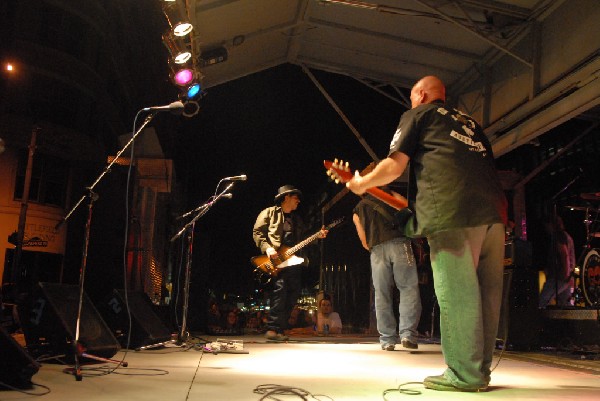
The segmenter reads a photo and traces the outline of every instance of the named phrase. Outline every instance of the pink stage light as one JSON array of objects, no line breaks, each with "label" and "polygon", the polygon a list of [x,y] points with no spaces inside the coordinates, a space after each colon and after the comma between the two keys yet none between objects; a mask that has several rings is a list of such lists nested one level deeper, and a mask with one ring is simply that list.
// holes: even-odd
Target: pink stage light
[{"label": "pink stage light", "polygon": [[189,69],[181,69],[175,73],[174,79],[176,84],[181,86],[185,86],[192,82],[192,81],[194,77],[193,70]]}]

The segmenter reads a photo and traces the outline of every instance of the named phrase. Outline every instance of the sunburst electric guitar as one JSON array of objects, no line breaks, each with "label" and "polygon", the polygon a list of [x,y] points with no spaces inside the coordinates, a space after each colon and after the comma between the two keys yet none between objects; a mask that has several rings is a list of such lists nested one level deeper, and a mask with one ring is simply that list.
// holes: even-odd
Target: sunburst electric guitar
[{"label": "sunburst electric guitar", "polygon": [[[280,270],[286,267],[301,264],[304,260],[304,259],[295,255],[296,251],[297,252],[321,236],[321,229],[319,231],[297,244],[291,247],[289,247],[282,245],[277,251],[277,255],[270,258],[266,255],[260,255],[251,258],[251,263],[255,266],[255,271],[259,271],[273,277],[277,276]],[[344,219],[343,217],[334,221],[324,228],[325,230],[329,230],[342,222]]]},{"label": "sunburst electric guitar", "polygon": [[[348,162],[338,161],[338,158],[333,161],[324,160],[324,165],[327,170],[327,174],[337,183],[345,183],[349,181],[353,178],[353,174],[350,169]],[[397,197],[387,193],[379,188],[373,186],[365,191],[399,211],[404,211],[409,212],[407,208],[408,203],[407,199],[398,194]]]}]

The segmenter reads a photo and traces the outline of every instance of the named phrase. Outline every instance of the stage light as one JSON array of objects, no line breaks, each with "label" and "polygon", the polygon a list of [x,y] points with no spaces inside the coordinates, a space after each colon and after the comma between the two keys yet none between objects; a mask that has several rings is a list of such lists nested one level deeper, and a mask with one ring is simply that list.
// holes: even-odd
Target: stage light
[{"label": "stage light", "polygon": [[193,81],[194,77],[194,73],[192,69],[188,68],[183,68],[176,71],[173,76],[174,83],[180,86],[185,86],[189,84]]},{"label": "stage light", "polygon": [[192,24],[184,18],[177,2],[164,2],[163,5],[163,11],[169,24],[171,28],[171,32],[176,36],[181,37],[188,35],[193,29]]},{"label": "stage light", "polygon": [[187,45],[182,38],[176,37],[173,36],[170,31],[163,35],[163,43],[168,50],[171,56],[174,63],[179,64],[184,64],[189,61],[192,55],[190,50]]},{"label": "stage light", "polygon": [[184,65],[175,64],[174,60],[170,59],[168,61],[169,67],[171,71],[170,76],[174,84],[185,89],[198,77],[191,63],[188,63]]},{"label": "stage light", "polygon": [[194,83],[188,87],[187,90],[186,95],[188,99],[194,99],[201,91],[201,85],[198,83]]},{"label": "stage light", "polygon": [[183,21],[179,21],[173,28],[173,35],[181,37],[185,36],[190,33],[193,29],[193,27],[191,23]]}]

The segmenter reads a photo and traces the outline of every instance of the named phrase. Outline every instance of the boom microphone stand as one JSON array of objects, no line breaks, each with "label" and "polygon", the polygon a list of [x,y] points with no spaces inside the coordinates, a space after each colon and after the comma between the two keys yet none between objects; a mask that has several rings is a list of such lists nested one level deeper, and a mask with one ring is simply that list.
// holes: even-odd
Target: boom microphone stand
[{"label": "boom microphone stand", "polygon": [[[233,186],[235,182],[231,182],[222,192],[215,196],[212,196],[208,201],[176,218],[178,221],[195,213],[197,213],[183,228],[169,240],[173,242],[186,233],[187,246],[186,251],[186,259],[183,295],[182,318],[182,323],[178,333],[177,339],[167,341],[140,347],[135,350],[139,351],[153,348],[173,343],[180,346],[186,345],[189,338],[189,334],[187,330],[187,321],[189,301],[189,289],[191,278],[191,273],[194,233],[195,224],[198,219],[206,214],[215,203],[222,198],[231,198],[232,194],[228,192]],[[231,181],[246,180],[246,175],[241,176],[229,177],[220,180],[217,189],[223,181]]]},{"label": "boom microphone stand", "polygon": [[196,212],[198,213],[176,234],[169,240],[172,242],[178,238],[185,232],[187,232],[187,240],[188,242],[186,256],[186,269],[185,274],[182,315],[182,322],[178,338],[178,343],[181,344],[185,343],[189,337],[189,333],[187,331],[187,319],[189,299],[189,289],[191,273],[194,230],[195,224],[198,219],[207,213],[216,202],[222,198],[231,198],[232,194],[228,192],[233,186],[235,182],[231,182],[223,191],[216,196],[213,197],[206,203],[193,210],[184,214],[179,218],[184,218]]},{"label": "boom microphone stand", "polygon": [[82,197],[62,220],[55,227],[57,230],[64,222],[68,220],[73,213],[86,198],[88,199],[88,213],[85,228],[83,248],[79,282],[79,295],[74,342],[74,352],[75,366],[72,371],[77,381],[82,381],[80,357],[91,359],[104,362],[115,363],[119,366],[128,366],[127,362],[104,358],[89,354],[85,352],[85,347],[79,342],[80,330],[81,316],[84,292],[84,283],[87,264],[87,258],[89,243],[90,231],[93,207],[94,202],[98,199],[98,195],[94,191],[95,187],[110,170],[112,166],[126,149],[135,139],[142,130],[153,118],[155,114],[149,114],[139,129],[134,134],[127,144],[120,150],[112,161],[106,166],[104,170],[91,186],[86,187],[87,194]]}]

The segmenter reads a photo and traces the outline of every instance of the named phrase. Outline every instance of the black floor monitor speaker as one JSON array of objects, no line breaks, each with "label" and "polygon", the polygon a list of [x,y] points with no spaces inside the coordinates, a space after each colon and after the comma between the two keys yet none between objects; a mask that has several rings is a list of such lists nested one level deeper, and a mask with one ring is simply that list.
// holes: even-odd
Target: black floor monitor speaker
[{"label": "black floor monitor speaker", "polygon": [[[41,283],[26,301],[19,306],[19,314],[28,348],[33,355],[47,355],[51,356],[64,355],[68,358],[74,357],[75,353],[74,345],[79,301],[79,286],[54,283]],[[84,291],[80,323],[79,344],[86,353],[103,358],[112,358],[120,348],[118,342]]]},{"label": "black floor monitor speaker", "polygon": [[31,377],[38,372],[40,366],[26,351],[20,344],[16,341],[0,326],[0,348],[2,355],[0,359],[0,388],[6,387],[1,384],[3,384],[22,389],[31,388]]},{"label": "black floor monitor speaker", "polygon": [[129,324],[129,320],[124,290],[115,290],[104,300],[102,305],[99,309],[105,320],[115,336],[124,348],[128,346],[133,349],[165,342],[171,340],[171,331],[154,312],[149,298],[143,292],[127,292],[127,300],[129,304],[129,310],[131,317],[131,331],[130,342],[128,345]]}]

